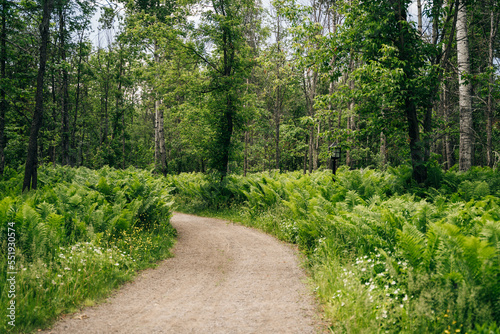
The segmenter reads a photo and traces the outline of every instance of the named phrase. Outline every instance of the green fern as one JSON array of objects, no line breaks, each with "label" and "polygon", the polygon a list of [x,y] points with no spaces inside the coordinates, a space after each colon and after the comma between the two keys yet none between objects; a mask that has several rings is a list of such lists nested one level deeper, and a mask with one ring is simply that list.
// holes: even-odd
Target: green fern
[{"label": "green fern", "polygon": [[402,250],[406,257],[414,268],[418,268],[422,264],[422,260],[424,256],[426,246],[426,242],[423,234],[413,225],[405,223],[402,230],[398,230],[397,234],[398,236],[398,245]]}]

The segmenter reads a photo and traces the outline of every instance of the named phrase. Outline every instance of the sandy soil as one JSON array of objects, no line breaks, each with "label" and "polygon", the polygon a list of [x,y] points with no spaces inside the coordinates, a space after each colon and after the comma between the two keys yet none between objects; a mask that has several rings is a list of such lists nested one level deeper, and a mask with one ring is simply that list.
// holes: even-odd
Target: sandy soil
[{"label": "sandy soil", "polygon": [[135,281],[127,284],[101,305],[85,309],[78,313],[66,317],[44,333],[177,333],[201,333],[205,334],[220,333],[291,333],[302,334],[322,332],[313,298],[305,283],[306,278],[298,263],[297,254],[291,247],[259,231],[223,221],[176,213],[172,219],[172,225],[178,230],[178,241],[174,249],[175,257],[164,261],[155,269],[143,271]]}]

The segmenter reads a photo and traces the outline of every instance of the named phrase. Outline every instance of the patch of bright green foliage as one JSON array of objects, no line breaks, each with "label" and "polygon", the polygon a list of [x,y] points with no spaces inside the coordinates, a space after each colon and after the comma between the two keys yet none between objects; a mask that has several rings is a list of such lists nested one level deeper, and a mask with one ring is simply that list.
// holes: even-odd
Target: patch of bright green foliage
[{"label": "patch of bright green foliage", "polygon": [[221,183],[199,174],[184,174],[169,177],[178,205],[185,211],[227,218],[260,228],[298,246],[307,256],[307,261],[317,293],[323,302],[327,318],[331,321],[331,331],[337,333],[498,333],[497,325],[500,321],[500,173],[496,170],[475,167],[466,173],[451,171],[445,173],[435,170],[429,185],[424,189],[411,184],[411,168],[402,166],[385,171],[340,169],[333,182],[331,172],[317,172],[305,175],[298,172],[253,174],[247,177],[229,176]]},{"label": "patch of bright green foliage", "polygon": [[[2,318],[0,332],[27,332],[47,326],[61,313],[76,311],[82,305],[92,305],[121,283],[132,278],[137,270],[153,266],[158,260],[166,258],[174,241],[175,231],[170,224],[172,197],[163,177],[154,176],[149,172],[135,169],[117,170],[107,167],[95,171],[84,168],[56,167],[43,166],[39,170],[39,190],[21,194],[22,174],[9,169],[0,181],[0,280],[0,306]],[[7,280],[9,271],[15,271],[16,288],[15,295],[16,309],[15,328],[8,324],[7,309],[9,304]],[[8,261],[8,227],[15,229],[15,270],[11,270]]]}]

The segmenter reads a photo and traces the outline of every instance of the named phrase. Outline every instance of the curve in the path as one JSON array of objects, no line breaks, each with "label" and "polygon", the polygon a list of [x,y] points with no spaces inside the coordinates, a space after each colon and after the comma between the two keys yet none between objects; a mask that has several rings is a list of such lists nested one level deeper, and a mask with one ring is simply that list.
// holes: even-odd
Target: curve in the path
[{"label": "curve in the path", "polygon": [[157,268],[142,272],[134,282],[127,284],[105,303],[96,307],[88,308],[57,323],[48,333],[104,333],[198,333],[202,334],[223,333],[294,333],[298,334],[317,333],[319,329],[313,300],[304,282],[305,277],[297,262],[297,254],[292,248],[270,236],[249,228],[219,220],[175,213],[171,222],[178,232],[178,240],[174,250],[175,257],[162,262]]}]

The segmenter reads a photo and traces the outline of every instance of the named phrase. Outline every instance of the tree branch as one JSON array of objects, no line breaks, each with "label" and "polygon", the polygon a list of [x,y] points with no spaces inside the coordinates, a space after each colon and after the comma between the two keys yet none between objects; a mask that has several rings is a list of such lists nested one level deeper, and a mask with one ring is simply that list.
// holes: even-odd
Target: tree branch
[{"label": "tree branch", "polygon": [[211,67],[217,72],[222,75],[223,73],[212,63],[202,55],[194,48],[183,43],[179,43],[180,45],[181,46],[189,50],[195,54],[195,55],[201,59],[208,65]]}]

